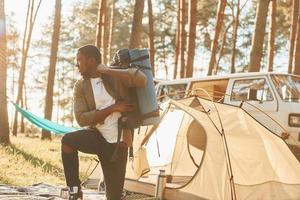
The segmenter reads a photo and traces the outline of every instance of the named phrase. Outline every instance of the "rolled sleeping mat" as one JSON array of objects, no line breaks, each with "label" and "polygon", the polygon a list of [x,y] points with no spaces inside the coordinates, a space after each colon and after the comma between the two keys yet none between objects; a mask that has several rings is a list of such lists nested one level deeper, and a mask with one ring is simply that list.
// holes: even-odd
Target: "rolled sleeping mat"
[{"label": "rolled sleeping mat", "polygon": [[136,90],[140,113],[143,119],[142,125],[150,125],[155,124],[159,122],[159,108],[156,96],[153,78],[152,70],[149,57],[149,53],[148,49],[131,49],[133,50],[129,50],[130,61],[130,67],[136,67],[140,70],[145,74],[147,78],[147,82],[146,87],[137,87]]}]

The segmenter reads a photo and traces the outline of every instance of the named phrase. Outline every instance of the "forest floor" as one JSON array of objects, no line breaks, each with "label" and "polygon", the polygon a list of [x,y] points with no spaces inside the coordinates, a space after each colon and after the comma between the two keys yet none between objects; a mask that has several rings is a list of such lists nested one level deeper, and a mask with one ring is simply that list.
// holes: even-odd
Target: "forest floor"
[{"label": "forest floor", "polygon": [[[52,135],[52,140],[41,140],[38,135],[30,135],[20,134],[16,137],[11,137],[11,145],[7,146],[0,146],[0,183],[3,184],[19,186],[31,185],[42,182],[57,185],[65,185],[63,168],[61,158],[61,137]],[[90,172],[92,171],[96,164],[95,160],[96,156],[80,153],[79,152],[80,166],[80,176],[83,181],[88,177]]]},{"label": "forest floor", "polygon": [[[61,200],[60,195],[61,189],[65,187],[65,181],[61,157],[61,137],[59,136],[52,135],[52,140],[41,140],[39,134],[33,135],[20,134],[16,137],[13,136],[10,138],[11,144],[7,146],[0,146],[0,199],[10,200],[21,199],[33,199],[46,200],[50,199]],[[96,165],[97,156],[86,154],[79,152],[80,166],[80,179],[84,182],[88,177]],[[106,195],[98,193],[96,190],[83,189],[84,199],[89,200],[104,200]],[[145,195],[131,193],[133,194],[126,195],[126,200],[132,200],[136,199],[143,200],[153,200],[157,198],[152,198]]]}]

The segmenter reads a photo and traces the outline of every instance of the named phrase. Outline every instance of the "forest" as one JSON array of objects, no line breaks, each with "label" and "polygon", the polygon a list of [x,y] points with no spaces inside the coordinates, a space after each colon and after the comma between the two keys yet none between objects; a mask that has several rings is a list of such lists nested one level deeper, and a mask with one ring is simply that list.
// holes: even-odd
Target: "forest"
[{"label": "forest", "polygon": [[[72,99],[74,82],[80,77],[75,66],[76,51],[81,46],[87,44],[94,44],[101,49],[103,63],[109,65],[113,55],[120,48],[148,48],[150,53],[150,60],[154,77],[158,79],[175,79],[208,76],[223,74],[254,72],[274,72],[300,75],[300,23],[299,0],[132,0],[74,0],[67,14],[63,12],[64,0],[55,0],[54,7],[49,7],[50,17],[43,24],[35,22],[41,15],[39,7],[49,1],[41,0],[28,0],[23,17],[24,23],[20,31],[16,22],[17,12],[6,12],[6,4],[9,0],[0,0],[0,143],[10,144],[10,132],[14,137],[21,133],[42,132],[28,123],[13,108],[10,101],[14,102],[22,107],[31,111],[46,119],[68,126],[78,126],[74,120]],[[51,139],[51,132],[43,130],[41,139]],[[31,37],[38,31],[42,34],[37,38]]]}]

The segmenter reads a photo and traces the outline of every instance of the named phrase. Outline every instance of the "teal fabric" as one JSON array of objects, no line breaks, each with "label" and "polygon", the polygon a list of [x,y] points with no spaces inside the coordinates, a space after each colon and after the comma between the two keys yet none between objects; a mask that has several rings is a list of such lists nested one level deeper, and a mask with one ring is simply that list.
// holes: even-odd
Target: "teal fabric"
[{"label": "teal fabric", "polygon": [[81,130],[78,128],[70,127],[66,127],[50,121],[46,119],[39,117],[33,114],[28,111],[23,109],[19,106],[16,104],[12,102],[17,110],[19,112],[23,115],[22,116],[29,120],[29,121],[38,127],[60,135],[64,134],[78,130]]}]

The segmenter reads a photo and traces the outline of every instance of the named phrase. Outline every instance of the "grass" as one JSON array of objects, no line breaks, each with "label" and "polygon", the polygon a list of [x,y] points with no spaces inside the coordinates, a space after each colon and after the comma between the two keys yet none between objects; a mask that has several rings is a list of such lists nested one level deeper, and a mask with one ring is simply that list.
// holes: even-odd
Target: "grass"
[{"label": "grass", "polygon": [[[55,136],[53,137],[52,141],[42,140],[37,137],[30,137],[20,134],[16,137],[11,137],[11,145],[5,146],[0,146],[0,184],[4,184],[22,186],[30,185],[42,182],[59,185],[64,185],[65,182],[61,157],[60,143],[61,137]],[[86,179],[96,163],[94,160],[96,156],[79,153],[80,165],[80,174],[81,180]]]}]

